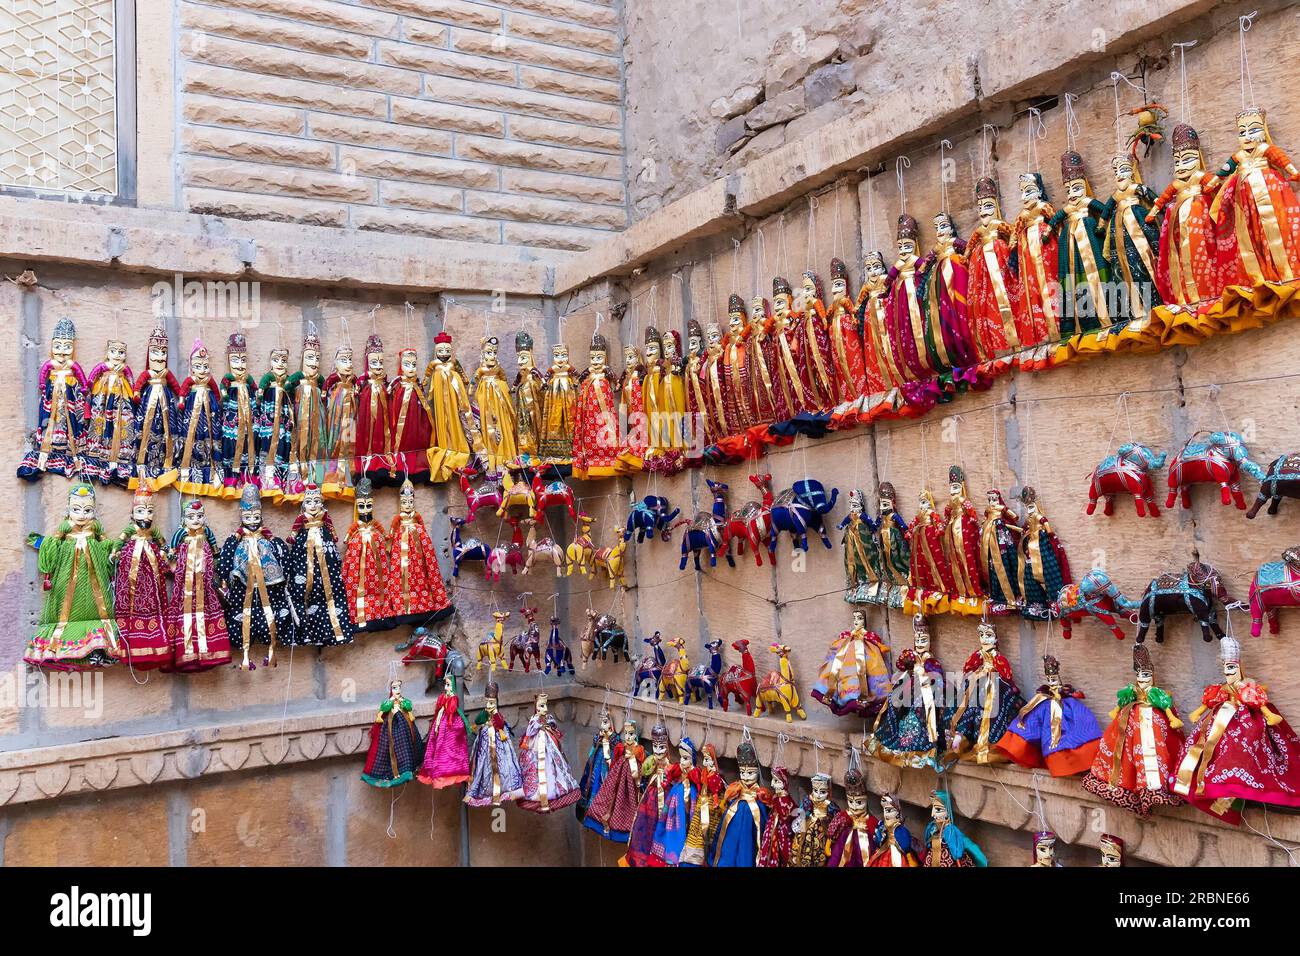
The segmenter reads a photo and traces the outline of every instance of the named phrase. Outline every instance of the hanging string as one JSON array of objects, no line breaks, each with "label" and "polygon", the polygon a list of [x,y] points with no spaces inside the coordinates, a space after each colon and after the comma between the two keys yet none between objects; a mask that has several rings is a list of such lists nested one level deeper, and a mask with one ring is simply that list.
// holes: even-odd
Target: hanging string
[{"label": "hanging string", "polygon": [[906,213],[907,209],[907,199],[905,182],[903,172],[904,169],[910,169],[912,164],[909,157],[905,155],[900,155],[896,160],[896,178],[900,201],[900,213]]},{"label": "hanging string", "polygon": [[809,196],[807,251],[808,261],[807,270],[816,271],[816,265],[820,258],[819,248],[817,244],[815,214],[820,202],[816,196]]},{"label": "hanging string", "polygon": [[988,137],[991,130],[996,134],[996,126],[988,123],[983,123],[981,133],[981,159],[980,174],[981,178],[987,177],[989,173],[989,166],[990,152],[988,144]]},{"label": "hanging string", "polygon": [[[766,243],[763,227],[759,226],[756,230],[755,255],[754,288],[757,292],[761,292],[762,288],[760,284],[759,276],[768,274],[768,267]],[[760,255],[761,253],[761,273],[759,267]]]},{"label": "hanging string", "polygon": [[1040,108],[1031,107],[1028,111],[1026,149],[1026,172],[1039,172],[1039,162],[1038,141],[1046,137],[1046,129]]},{"label": "hanging string", "polygon": [[813,738],[812,743],[814,750],[814,775],[821,775],[821,752],[825,749],[821,741]]},{"label": "hanging string", "polygon": [[1147,102],[1147,93],[1145,86],[1139,87],[1130,80],[1122,72],[1112,71],[1111,76],[1113,85],[1115,112],[1116,146],[1116,156],[1123,155],[1122,123],[1120,103],[1119,82],[1122,81],[1142,95],[1143,105]]},{"label": "hanging string", "polygon": [[841,200],[841,184],[837,183],[834,196],[833,219],[833,245],[832,252],[834,257],[843,258],[844,243],[841,231],[841,218],[840,214]]},{"label": "hanging string", "polygon": [[952,144],[947,138],[940,140],[939,147],[940,185],[940,212],[944,213],[948,213],[949,209],[947,198],[947,175],[945,161],[945,152],[952,149]]},{"label": "hanging string", "polygon": [[1190,123],[1190,118],[1186,60],[1186,49],[1197,45],[1197,40],[1173,43],[1171,52],[1177,55],[1179,59],[1179,76],[1178,85],[1179,107],[1179,118],[1182,123]]},{"label": "hanging string", "polygon": [[732,273],[731,292],[738,292],[740,288],[739,280],[741,240],[733,238]]},{"label": "hanging string", "polygon": [[1079,99],[1078,94],[1066,93],[1064,96],[1066,139],[1067,150],[1074,150],[1076,141],[1081,132],[1081,127],[1072,104]]},{"label": "hanging string", "polygon": [[[1239,28],[1240,65],[1241,75],[1241,106],[1243,110],[1256,105],[1252,78],[1249,64],[1246,40],[1246,35],[1258,15],[1258,11],[1252,11],[1252,13],[1238,17]],[[1249,103],[1247,99],[1247,89],[1249,89]]]},{"label": "hanging string", "polygon": [[404,328],[403,332],[404,338],[404,347],[413,347],[411,335],[411,324],[414,307],[409,301],[404,301]]},{"label": "hanging string", "polygon": [[786,217],[783,212],[779,218],[778,257],[778,269],[784,270],[789,262],[788,255],[786,221]]},{"label": "hanging string", "polygon": [[868,177],[867,182],[867,193],[868,211],[867,215],[869,235],[868,250],[875,251],[879,249],[878,240],[879,236],[874,199],[874,177]]}]

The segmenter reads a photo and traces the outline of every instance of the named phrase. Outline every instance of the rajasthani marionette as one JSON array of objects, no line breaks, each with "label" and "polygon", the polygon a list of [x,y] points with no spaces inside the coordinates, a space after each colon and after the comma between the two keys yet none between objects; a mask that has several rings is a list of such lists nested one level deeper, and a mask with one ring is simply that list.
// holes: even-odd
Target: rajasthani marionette
[{"label": "rajasthani marionette", "polygon": [[856,311],[862,325],[863,355],[868,377],[878,374],[884,390],[888,391],[898,387],[907,378],[896,361],[889,335],[889,291],[888,269],[881,252],[873,251],[864,254],[864,283],[858,294]]},{"label": "rajasthani marionette", "polygon": [[863,337],[860,331],[856,305],[849,293],[849,276],[847,266],[841,258],[833,258],[830,267],[831,280],[830,297],[826,320],[834,364],[834,378],[836,385],[835,404],[853,403],[863,396],[879,394],[885,390],[878,366],[865,364],[863,350]]},{"label": "rajasthani marionette", "polygon": [[1217,173],[1217,179],[1222,180],[1219,198],[1218,226],[1235,236],[1240,264],[1247,281],[1253,284],[1289,282],[1300,276],[1300,203],[1290,182],[1300,182],[1300,173],[1286,153],[1272,143],[1264,109],[1252,106],[1237,114],[1238,149]]},{"label": "rajasthani marionette", "polygon": [[495,335],[481,339],[480,363],[474,374],[470,389],[479,414],[479,426],[487,472],[501,473],[519,458],[516,417],[509,384],[499,360],[499,340]]},{"label": "rajasthani marionette", "polygon": [[271,350],[269,357],[269,370],[258,383],[259,416],[256,425],[257,451],[263,495],[282,500],[288,486],[293,434],[293,399],[288,387],[289,371],[289,350],[283,347],[277,347]]},{"label": "rajasthani marionette", "polygon": [[772,794],[765,826],[761,837],[757,862],[758,867],[788,867],[792,865],[793,855],[794,825],[798,807],[789,793],[789,772],[784,766],[775,766],[772,770]]},{"label": "rajasthani marionette", "polygon": [[1107,329],[1112,325],[1107,288],[1110,281],[1110,265],[1103,256],[1102,243],[1104,206],[1092,196],[1081,155],[1071,150],[1061,156],[1061,175],[1067,199],[1048,221],[1057,232],[1058,256],[1058,273],[1062,288],[1061,336],[1067,337],[1084,332]]},{"label": "rajasthani marionette", "polygon": [[702,460],[704,449],[711,442],[712,430],[703,376],[703,367],[706,356],[706,350],[703,329],[698,321],[692,318],[688,321],[687,352],[683,368],[683,376],[686,389],[688,422],[687,441],[692,451],[691,460],[697,464]]},{"label": "rajasthani marionette", "polygon": [[991,488],[986,494],[986,505],[980,531],[980,563],[988,589],[987,608],[990,614],[1008,614],[1021,606],[1020,578],[1020,544],[1023,531],[1019,524],[1019,516],[1008,506],[999,490]]},{"label": "rajasthani marionette", "polygon": [[716,748],[711,744],[704,744],[698,750],[698,765],[692,769],[690,776],[696,795],[691,808],[684,842],[676,865],[693,867],[706,866],[709,861],[708,849],[712,846],[721,818],[721,804],[726,785],[718,770]]},{"label": "rajasthani marionette", "polygon": [[796,318],[792,313],[792,291],[788,280],[778,277],[773,280],[772,304],[773,316],[771,336],[775,358],[775,377],[780,396],[779,401],[790,418],[813,410],[812,399],[808,389],[807,377],[810,373],[807,364],[810,358],[806,355]]},{"label": "rajasthani marionette", "polygon": [[510,726],[498,710],[499,688],[495,682],[489,680],[484,691],[484,708],[476,717],[475,724],[478,728],[471,755],[471,776],[464,799],[465,804],[477,807],[496,806],[519,799],[523,794],[523,777]]},{"label": "rajasthani marionette", "polygon": [[323,388],[325,379],[321,373],[322,347],[314,325],[309,322],[307,334],[303,338],[299,370],[290,376],[287,384],[293,403],[293,430],[289,474],[291,498],[301,494],[300,485],[313,483],[325,488],[325,466],[328,455],[325,442],[327,432],[326,399]]},{"label": "rajasthani marionette", "polygon": [[936,244],[922,261],[921,295],[926,329],[925,343],[931,365],[936,369],[966,367],[977,364],[978,360],[967,307],[969,274],[965,258],[966,243],[957,236],[955,225],[949,213],[941,212],[933,220],[936,236]]},{"label": "rajasthani marionette", "polygon": [[227,629],[232,646],[243,649],[241,669],[254,670],[256,665],[250,663],[250,649],[253,644],[265,646],[268,650],[262,663],[273,664],[276,644],[288,646],[295,642],[297,618],[289,595],[284,565],[288,555],[287,545],[262,525],[262,509],[258,488],[247,484],[240,500],[240,528],[223,543],[217,559],[218,576],[226,597]]},{"label": "rajasthani marionette", "polygon": [[615,392],[607,369],[608,347],[605,337],[597,332],[592,335],[588,367],[582,378],[578,396],[573,435],[573,471],[576,478],[613,477],[617,472],[617,459],[619,444],[619,432]]},{"label": "rajasthani marionette", "polygon": [[607,710],[602,710],[599,718],[598,729],[593,738],[593,744],[589,751],[579,783],[580,797],[574,805],[578,821],[585,821],[589,806],[599,793],[612,768],[615,735],[612,720]]},{"label": "rajasthani marionette", "polygon": [[39,479],[48,472],[68,477],[78,476],[83,470],[84,434],[87,411],[86,401],[88,385],[83,369],[75,359],[75,327],[71,319],[64,317],[56,323],[52,336],[49,357],[40,369],[39,378],[40,385],[37,427],[30,437],[30,447],[17,469],[17,476],[30,481]]},{"label": "rajasthani marionette", "polygon": [[727,786],[719,811],[719,821],[714,843],[709,855],[709,864],[714,867],[756,867],[762,836],[765,830],[772,796],[769,790],[759,784],[760,767],[758,757],[752,742],[743,739],[737,750],[739,780]]},{"label": "rajasthani marionette", "polygon": [[55,671],[86,670],[112,665],[125,654],[114,615],[110,559],[115,542],[105,537],[96,513],[95,490],[89,485],[78,481],[68,492],[66,515],[55,532],[39,538],[38,565],[45,597],[38,628],[28,643],[23,658],[26,663]]},{"label": "rajasthani marionette", "polygon": [[747,372],[747,388],[743,398],[747,407],[752,428],[763,429],[770,424],[787,420],[792,417],[785,403],[785,395],[777,376],[779,363],[775,339],[770,331],[773,321],[767,299],[758,294],[751,299],[748,325],[744,340],[746,353],[744,362]]},{"label": "rajasthani marionette", "polygon": [[1153,280],[1157,270],[1159,230],[1147,219],[1158,196],[1142,182],[1135,156],[1121,155],[1113,159],[1115,190],[1103,207],[1100,217],[1106,236],[1104,248],[1112,279],[1123,284],[1124,293],[1116,302],[1116,314],[1111,317],[1117,322],[1125,321],[1128,332],[1139,333],[1149,326],[1151,309],[1161,303]]},{"label": "rajasthani marionette", "polygon": [[[927,488],[920,493],[918,511],[907,531],[907,538],[911,548],[907,590],[903,606],[906,613],[940,613],[949,610],[952,599],[956,597],[956,586],[951,565],[944,547],[946,524],[944,517],[938,512],[933,495]],[[954,604],[951,609],[965,613],[965,604]]]},{"label": "rajasthani marionette", "polygon": [[868,867],[875,851],[873,840],[880,823],[869,811],[866,781],[860,769],[854,766],[846,771],[844,784],[846,805],[831,822],[828,832],[831,847],[827,867]]},{"label": "rajasthani marionette", "polygon": [[552,345],[552,361],[547,373],[544,387],[539,452],[545,465],[566,466],[572,463],[574,451],[574,430],[577,418],[579,390],[574,369],[570,362],[568,346],[560,341]]},{"label": "rajasthani marionette", "polygon": [[133,390],[135,396],[133,430],[135,442],[134,455],[134,471],[128,486],[134,489],[142,485],[156,491],[175,482],[173,432],[178,384],[168,366],[169,340],[163,324],[157,323],[148,340],[146,369],[136,379]]},{"label": "rajasthani marionette", "polygon": [[573,778],[561,746],[562,736],[555,719],[549,713],[546,693],[536,695],[534,712],[530,717],[520,742],[520,762],[523,792],[517,803],[523,809],[539,813],[553,812],[574,804],[582,796],[577,781]]},{"label": "rajasthani marionette", "polygon": [[[682,736],[678,744],[678,762],[669,766],[661,784],[666,791],[656,821],[651,852],[644,865],[655,866],[678,866],[686,843],[688,830],[692,820],[694,807],[699,795],[695,762],[696,748],[690,737]],[[643,798],[641,810],[646,809],[646,802]],[[642,865],[637,861],[632,861],[636,865]],[[651,795],[647,789],[646,798]]]},{"label": "rajasthani marionette", "polygon": [[867,865],[871,867],[920,867],[920,862],[914,848],[913,838],[902,817],[901,805],[894,794],[884,792],[881,796],[882,817],[873,837],[874,852]]},{"label": "rajasthani marionette", "polygon": [[255,485],[260,481],[257,468],[256,429],[260,419],[257,384],[249,369],[246,338],[241,331],[230,334],[227,345],[227,372],[221,380],[222,468],[226,495],[239,496],[242,488],[251,483]]},{"label": "rajasthani marionette", "polygon": [[416,511],[414,487],[408,478],[400,488],[397,513],[392,520],[388,537],[390,551],[384,576],[385,584],[383,609],[380,615],[384,628],[413,623],[430,624],[444,619],[454,611],[445,590],[436,552],[420,515]]},{"label": "rajasthani marionette", "polygon": [[1105,868],[1114,868],[1123,866],[1125,842],[1120,838],[1110,834],[1102,834],[1099,841],[1099,851],[1100,855],[1098,866]]},{"label": "rajasthani marionette", "polygon": [[164,670],[186,673],[202,671],[231,664],[230,646],[225,617],[217,587],[216,574],[218,547],[215,536],[208,526],[202,500],[192,500],[184,509],[181,526],[173,537],[170,545],[174,558],[174,573],[166,610],[167,631],[172,650],[172,659]]},{"label": "rajasthani marionette", "polygon": [[640,768],[641,795],[627,841],[628,851],[619,864],[636,867],[653,866],[655,837],[665,812],[671,764],[669,757],[670,744],[667,729],[662,723],[656,723],[651,732],[651,754],[642,761]]},{"label": "rajasthani marionette", "polygon": [[1071,583],[1070,570],[1064,549],[1045,515],[1041,513],[1036,492],[1030,485],[1022,489],[1020,497],[1025,507],[1023,534],[1020,541],[1019,574],[1020,591],[1023,602],[1022,616],[1034,620],[1047,620],[1051,604],[1063,586]]},{"label": "rajasthani marionette", "polygon": [[956,590],[948,610],[971,614],[982,613],[986,603],[984,589],[981,582],[982,576],[980,553],[980,523],[978,515],[968,496],[964,471],[958,466],[951,466],[949,472],[949,487],[950,497],[944,512],[944,549],[949,561]]},{"label": "rajasthani marionette", "polygon": [[646,423],[646,440],[645,463],[646,470],[653,472],[664,472],[667,461],[664,456],[670,453],[672,436],[664,393],[667,371],[663,356],[662,336],[655,326],[649,326],[645,329],[643,355],[644,363],[643,400]]},{"label": "rajasthani marionette", "polygon": [[867,753],[897,766],[941,768],[941,758],[947,749],[946,738],[953,710],[944,694],[944,673],[941,663],[931,653],[931,639],[928,624],[922,615],[916,614],[913,620],[914,646],[900,654],[895,663],[897,671],[888,700],[877,715],[867,745]]},{"label": "rajasthani marionette", "polygon": [[887,276],[888,287],[886,312],[887,336],[896,366],[905,378],[911,380],[931,378],[934,373],[925,345],[924,322],[919,294],[922,263],[917,254],[920,227],[913,217],[905,213],[899,216],[896,234],[896,246],[898,255]]},{"label": "rajasthani marionette", "polygon": [[884,597],[880,595],[880,557],[875,536],[872,529],[872,521],[866,507],[866,495],[861,489],[852,489],[849,494],[849,506],[848,511],[837,527],[844,533],[841,540],[847,589],[844,599],[850,603],[884,603]]},{"label": "rajasthani marionette", "polygon": [[1094,717],[1083,700],[1085,694],[1060,680],[1060,662],[1051,655],[1044,655],[1043,663],[1046,682],[1019,712],[996,744],[997,749],[1021,766],[1032,768],[1046,767],[1053,776],[1067,776],[1084,772],[1090,768],[1097,754],[1101,732]]},{"label": "rajasthani marionette", "polygon": [[327,452],[327,463],[323,491],[328,497],[345,498],[353,496],[353,457],[357,447],[358,384],[355,373],[353,348],[349,345],[341,345],[336,350],[333,372],[324,381],[326,427],[324,445]]},{"label": "rajasthani marionette", "polygon": [[700,368],[700,379],[705,401],[706,419],[706,433],[710,445],[717,445],[729,436],[737,433],[737,412],[734,401],[734,395],[729,385],[724,355],[725,347],[724,335],[717,324],[710,322],[705,331],[705,346]]},{"label": "rajasthani marionette", "polygon": [[1224,681],[1206,686],[1200,706],[1190,716],[1194,728],[1185,741],[1177,758],[1172,790],[1206,812],[1234,824],[1240,821],[1241,800],[1291,807],[1300,806],[1300,740],[1284,718],[1271,708],[1266,686],[1244,676],[1240,666],[1240,644],[1230,636],[1220,640],[1220,658]]},{"label": "rajasthani marionette", "polygon": [[381,705],[371,726],[369,748],[361,779],[372,786],[383,788],[393,787],[411,781],[419,768],[424,745],[414,719],[412,702],[402,695],[402,680],[392,680],[389,685],[390,695]]},{"label": "rajasthani marionette", "polygon": [[[637,723],[629,719],[624,722],[620,738],[611,755],[607,774],[589,802],[583,823],[589,829],[614,842],[624,844],[628,843],[640,800],[641,769],[645,758],[645,749],[640,745]],[[598,752],[593,746],[593,757]]]},{"label": "rajasthani marionette", "polygon": [[1176,761],[1184,743],[1184,735],[1170,695],[1155,684],[1150,652],[1145,644],[1135,644],[1133,656],[1134,681],[1117,693],[1117,707],[1110,712],[1111,722],[1104,734],[1088,776],[1083,781],[1083,789],[1143,818],[1147,818],[1155,805],[1182,805],[1183,799],[1170,791]]},{"label": "rajasthani marionette", "polygon": [[843,631],[831,645],[811,691],[812,696],[826,705],[838,716],[854,714],[873,716],[887,698],[889,687],[889,673],[883,655],[889,648],[876,633],[867,629],[864,611],[854,609],[851,630]]},{"label": "rajasthani marionette", "polygon": [[127,363],[127,345],[121,340],[108,340],[105,359],[91,370],[88,397],[88,418],[83,458],[83,474],[90,479],[96,479],[107,485],[127,486],[132,473],[131,451],[133,444],[133,375]]},{"label": "rajasthani marionette", "polygon": [[468,741],[469,727],[459,699],[456,675],[449,666],[444,674],[442,691],[436,703],[428,734],[422,763],[416,774],[420,782],[439,789],[470,781]]},{"label": "rajasthani marionette", "polygon": [[398,353],[399,376],[390,383],[388,399],[389,426],[392,438],[392,457],[395,473],[416,482],[428,481],[430,473],[430,449],[433,445],[433,420],[428,400],[420,383],[417,352],[412,348],[403,348]]},{"label": "rajasthani marionette", "polygon": [[113,606],[121,640],[126,652],[126,660],[133,670],[151,670],[170,664],[172,656],[164,619],[167,581],[172,573],[163,536],[154,526],[154,505],[152,493],[142,487],[135,492],[129,523],[118,538],[113,559],[116,566],[113,585]]},{"label": "rajasthani marionette", "polygon": [[827,411],[839,403],[839,389],[836,377],[836,363],[828,324],[827,313],[821,279],[814,271],[803,272],[801,290],[802,308],[794,314],[795,326],[798,331],[804,360],[809,410],[821,412]]},{"label": "rajasthani marionette", "polygon": [[902,608],[909,578],[911,559],[911,546],[908,539],[908,526],[896,509],[897,494],[891,482],[881,482],[878,491],[879,517],[871,523],[880,559],[880,585],[876,593],[876,600],[869,602],[887,607]]},{"label": "rajasthani marionette", "polygon": [[[1019,182],[1022,206],[1013,227],[1008,264],[1015,289],[1012,298],[1021,302],[1018,320],[1020,341],[1023,348],[1032,349],[1047,344],[1054,345],[1061,339],[1061,320],[1058,301],[1059,256],[1056,234],[1049,221],[1056,213],[1048,201],[1041,173],[1027,172],[1020,175]],[[1022,367],[1037,368],[1046,367],[1047,355],[1033,357],[1021,357]]]},{"label": "rajasthani marionette", "polygon": [[196,339],[189,356],[189,375],[181,384],[177,395],[176,420],[178,490],[184,495],[221,495],[224,484],[222,465],[222,418],[220,388],[212,375],[209,351],[201,339]]},{"label": "rajasthani marionette", "polygon": [[979,222],[968,240],[966,249],[969,263],[968,309],[975,342],[980,360],[988,361],[1018,350],[1021,344],[1017,327],[1017,299],[1012,288],[1012,278],[1008,265],[1012,227],[1002,219],[996,179],[983,177],[975,183],[975,198]]},{"label": "rajasthani marionette", "polygon": [[482,448],[468,382],[460,363],[454,356],[452,336],[444,330],[435,335],[433,358],[426,369],[424,390],[432,410],[433,434],[431,457],[431,480],[437,482],[449,480],[458,469],[466,467],[474,455]]},{"label": "rajasthani marionette", "polygon": [[681,341],[681,333],[675,329],[670,329],[663,335],[663,383],[661,389],[660,411],[664,422],[668,446],[662,471],[674,473],[681,468],[689,446],[690,431],[687,422],[687,386],[684,375]]},{"label": "rajasthani marionette", "polygon": [[620,444],[619,467],[622,471],[631,473],[639,471],[643,468],[649,438],[646,417],[645,369],[640,351],[633,344],[624,347],[624,368],[619,391],[619,413],[626,425],[626,431]]},{"label": "rajasthani marionette", "polygon": [[925,867],[985,867],[989,864],[980,847],[966,836],[956,824],[951,795],[945,790],[933,790],[931,794],[931,819],[926,828],[920,864]]},{"label": "rajasthani marionette", "polygon": [[515,339],[517,372],[512,389],[512,396],[515,415],[518,455],[514,463],[521,467],[529,467],[541,463],[541,445],[544,421],[544,377],[536,367],[534,359],[534,344],[532,336],[524,331],[517,331]]},{"label": "rajasthani marionette", "polygon": [[999,651],[996,631],[989,623],[980,623],[979,628],[979,648],[963,665],[962,693],[953,713],[950,729],[950,751],[961,759],[980,764],[1005,762],[1006,758],[996,747],[1011,722],[1026,704],[1016,683],[1009,661]]},{"label": "rajasthani marionette", "polygon": [[372,334],[367,338],[364,348],[365,376],[358,384],[354,462],[355,476],[368,475],[376,485],[382,485],[394,479],[396,475],[392,457],[393,445],[392,427],[388,406],[389,383],[385,365],[385,351],[380,337]]},{"label": "rajasthani marionette", "polygon": [[321,489],[309,484],[304,490],[301,510],[289,538],[289,549],[285,561],[289,592],[299,617],[293,644],[322,647],[352,643],[354,630],[342,570],[342,559],[331,517],[326,509]]},{"label": "rajasthani marionette", "polygon": [[1033,838],[1031,867],[1059,868],[1063,865],[1056,859],[1055,846],[1058,838],[1056,834],[1049,830],[1035,832]]},{"label": "rajasthani marionette", "polygon": [[791,853],[791,866],[802,868],[825,868],[829,853],[829,823],[839,814],[839,807],[831,797],[831,779],[828,774],[817,772],[810,777],[810,790],[801,802],[798,814],[794,822]]},{"label": "rajasthani marionette", "polygon": [[349,615],[357,631],[374,631],[387,629],[394,626],[384,617],[386,571],[389,560],[389,543],[381,522],[374,521],[374,501],[372,484],[367,477],[357,482],[354,506],[354,521],[345,539],[345,550],[343,564],[343,577],[348,603]]}]

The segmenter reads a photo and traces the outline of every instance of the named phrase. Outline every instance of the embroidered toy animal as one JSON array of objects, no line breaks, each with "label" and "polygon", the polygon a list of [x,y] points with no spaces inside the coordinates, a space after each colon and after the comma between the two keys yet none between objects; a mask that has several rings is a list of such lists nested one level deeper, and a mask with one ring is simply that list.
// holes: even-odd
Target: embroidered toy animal
[{"label": "embroidered toy animal", "polygon": [[1127,635],[1119,625],[1117,618],[1139,610],[1139,603],[1126,598],[1105,572],[1094,568],[1084,575],[1080,582],[1063,586],[1057,600],[1051,607],[1050,616],[1060,620],[1063,639],[1071,639],[1071,625],[1086,615],[1092,615],[1108,627],[1117,639],[1123,640]]},{"label": "embroidered toy animal", "polygon": [[1086,514],[1094,514],[1099,499],[1104,499],[1103,513],[1108,516],[1113,514],[1115,497],[1119,494],[1133,494],[1137,515],[1144,518],[1148,513],[1153,517],[1160,517],[1160,512],[1156,503],[1150,472],[1164,466],[1167,456],[1163,453],[1157,454],[1143,444],[1127,443],[1120,446],[1115,454],[1104,458],[1089,476],[1089,502]]},{"label": "embroidered toy animal", "polygon": [[1209,642],[1214,636],[1222,639],[1224,633],[1217,620],[1217,605],[1229,602],[1229,596],[1217,569],[1194,560],[1184,573],[1166,572],[1149,584],[1139,604],[1136,643],[1143,643],[1150,624],[1155,623],[1157,644],[1164,641],[1164,618],[1170,614],[1190,614],[1200,626],[1204,641]]},{"label": "embroidered toy animal", "polygon": [[635,533],[637,544],[643,543],[647,538],[653,538],[657,533],[665,542],[670,539],[669,528],[680,513],[680,509],[669,510],[670,506],[667,498],[661,496],[647,495],[639,501],[635,499],[635,495],[630,495],[630,509],[623,535],[623,541],[629,541]]},{"label": "embroidered toy animal", "polygon": [[1254,518],[1263,504],[1268,501],[1267,514],[1276,515],[1283,497],[1292,498],[1300,498],[1300,452],[1277,457],[1269,466],[1264,476],[1260,481],[1260,487],[1256,499],[1247,513],[1247,518]]},{"label": "embroidered toy animal", "polygon": [[1252,636],[1260,636],[1265,618],[1267,618],[1270,634],[1279,634],[1279,620],[1278,609],[1282,607],[1300,607],[1300,547],[1289,547],[1282,552],[1282,560],[1262,564],[1252,579],[1249,595],[1249,603],[1252,622],[1251,630]]},{"label": "embroidered toy animal", "polygon": [[1238,509],[1245,510],[1246,506],[1240,484],[1240,472],[1244,470],[1262,483],[1266,477],[1264,470],[1250,459],[1244,438],[1236,432],[1222,431],[1212,433],[1200,441],[1193,435],[1171,462],[1168,474],[1169,491],[1165,508],[1172,508],[1179,499],[1184,509],[1191,508],[1190,486],[1195,483],[1207,482],[1219,484],[1222,505],[1235,504]]}]

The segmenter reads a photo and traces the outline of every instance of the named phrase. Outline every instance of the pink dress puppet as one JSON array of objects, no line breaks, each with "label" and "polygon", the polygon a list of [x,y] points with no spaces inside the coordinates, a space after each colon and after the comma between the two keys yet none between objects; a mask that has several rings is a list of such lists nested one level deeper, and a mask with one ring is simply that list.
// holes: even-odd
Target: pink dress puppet
[{"label": "pink dress puppet", "polygon": [[231,664],[230,643],[223,608],[216,585],[217,541],[207,525],[204,502],[194,499],[184,509],[181,527],[172,538],[171,549],[174,555],[174,573],[165,616],[167,632],[172,652],[171,661],[162,669],[166,671],[196,672]]},{"label": "pink dress puppet", "polygon": [[166,582],[171,574],[162,536],[154,527],[154,505],[152,493],[142,487],[135,492],[130,521],[116,543],[114,558],[116,566],[113,585],[114,611],[129,666],[134,670],[153,670],[170,663],[171,652],[164,621]]},{"label": "pink dress puppet", "polygon": [[467,782],[470,778],[468,743],[468,723],[460,704],[455,674],[449,668],[444,676],[443,692],[438,698],[428,734],[423,762],[417,773],[418,780],[435,788],[442,788]]},{"label": "pink dress puppet", "polygon": [[539,693],[536,699],[535,711],[530,717],[520,744],[519,764],[522,772],[523,794],[517,803],[521,808],[532,812],[547,813],[565,808],[577,802],[581,795],[579,784],[573,777],[561,746],[562,735],[554,718],[549,714],[546,693]]},{"label": "pink dress puppet", "polygon": [[921,281],[921,262],[916,253],[920,227],[912,216],[904,214],[899,217],[896,235],[898,256],[887,275],[886,321],[888,338],[896,366],[907,380],[926,379],[932,377],[935,371],[930,364],[925,346],[923,310],[919,294]]},{"label": "pink dress puppet", "polygon": [[925,317],[926,345],[932,364],[937,367],[962,368],[977,364],[978,356],[971,330],[968,303],[969,272],[964,255],[966,243],[957,237],[954,223],[948,214],[941,212],[933,220],[936,232],[936,245],[922,262],[921,296],[923,313]]}]

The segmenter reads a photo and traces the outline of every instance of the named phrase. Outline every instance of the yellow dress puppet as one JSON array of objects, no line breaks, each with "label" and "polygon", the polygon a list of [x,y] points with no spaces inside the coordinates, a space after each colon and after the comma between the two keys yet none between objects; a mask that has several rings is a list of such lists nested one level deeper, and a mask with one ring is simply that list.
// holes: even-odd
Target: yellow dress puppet
[{"label": "yellow dress puppet", "polygon": [[434,357],[426,369],[424,388],[433,416],[433,439],[429,456],[431,480],[437,482],[448,480],[457,470],[465,467],[481,446],[471,403],[469,387],[460,364],[454,357],[452,336],[444,330],[434,337]]},{"label": "yellow dress puppet", "polygon": [[516,333],[515,344],[518,370],[512,391],[516,425],[518,459],[514,463],[521,467],[528,467],[539,463],[541,440],[544,423],[544,379],[534,363],[534,342],[532,336],[523,330]]},{"label": "yellow dress puppet", "polygon": [[544,465],[569,465],[573,458],[573,440],[577,409],[578,390],[574,370],[570,363],[568,346],[563,343],[557,343],[552,346],[552,364],[547,374],[543,396],[543,417],[540,452]]},{"label": "yellow dress puppet", "polygon": [[482,339],[481,362],[475,374],[472,390],[479,415],[479,428],[488,472],[500,473],[518,458],[516,416],[509,385],[498,358],[499,339],[493,335]]}]

